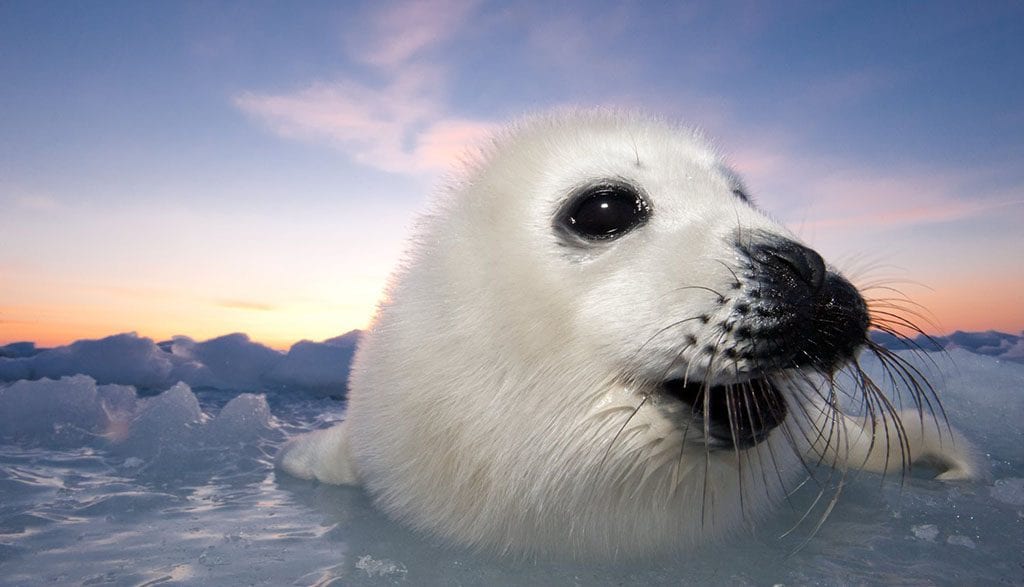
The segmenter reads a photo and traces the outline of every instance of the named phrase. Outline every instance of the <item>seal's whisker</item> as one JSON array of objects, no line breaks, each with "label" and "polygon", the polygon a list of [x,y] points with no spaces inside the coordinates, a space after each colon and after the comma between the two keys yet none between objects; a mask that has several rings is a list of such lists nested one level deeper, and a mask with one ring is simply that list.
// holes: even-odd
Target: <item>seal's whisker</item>
[{"label": "seal's whisker", "polygon": [[933,319],[927,315],[927,310],[921,305],[910,301],[897,298],[865,298],[865,301],[868,306],[870,315],[874,318],[882,314],[877,309],[883,309],[898,312],[900,317],[912,316],[928,323]]},{"label": "seal's whisker", "polygon": [[910,320],[903,315],[898,314],[880,309],[876,307],[871,310],[874,321],[889,325],[905,328],[916,328],[916,325]]},{"label": "seal's whisker", "polygon": [[734,289],[738,289],[742,286],[742,282],[737,275],[734,269],[732,268],[726,263],[720,259],[714,257],[712,260],[722,265],[732,276],[733,280],[730,284]]},{"label": "seal's whisker", "polygon": [[604,455],[598,466],[598,470],[603,469],[609,455],[616,442],[628,425],[648,400],[651,396],[646,393],[619,428],[609,443]]},{"label": "seal's whisker", "polygon": [[[702,403],[702,411],[705,461],[702,494],[702,526],[705,521],[705,516],[708,509],[707,502],[709,497],[708,488],[710,473],[710,462],[711,458],[709,441],[711,437],[710,430],[710,404],[712,371],[715,357],[725,332],[719,338],[712,351],[701,383]],[[713,516],[713,506],[711,510]]]},{"label": "seal's whisker", "polygon": [[705,381],[701,383],[702,399],[702,417],[704,445],[704,465],[702,489],[701,512],[701,523],[703,528],[707,521],[707,517],[709,493],[708,487],[710,474],[710,448],[708,442],[710,438],[710,421],[709,414],[710,386],[705,378]]},{"label": "seal's whisker", "polygon": [[[858,383],[858,387],[864,395],[869,416],[871,436],[868,447],[863,456],[863,462],[858,464],[858,469],[862,469],[877,445],[879,427],[884,435],[884,446],[886,451],[884,461],[884,468],[888,471],[891,454],[890,429],[889,422],[891,418],[899,436],[903,424],[898,421],[900,417],[897,411],[888,403],[878,387],[862,368],[858,361],[851,366]],[[906,464],[905,450],[900,442],[901,466],[901,472]]]},{"label": "seal's whisker", "polygon": [[896,373],[908,388],[920,414],[925,407],[938,425],[938,417],[940,416],[947,429],[950,429],[948,417],[935,389],[922,372],[915,366],[905,359],[879,345],[869,344],[868,348],[879,360],[886,369]]},{"label": "seal's whisker", "polygon": [[694,289],[699,290],[707,291],[716,295],[719,303],[723,303],[726,298],[723,294],[716,290],[712,288],[706,286],[690,285],[675,288],[672,292],[676,292]]},{"label": "seal's whisker", "polygon": [[[670,330],[678,327],[688,322],[696,320],[701,320],[703,316],[694,316],[671,323],[657,331],[638,347],[631,358],[633,360],[639,357],[644,348],[660,335]],[[682,350],[685,350],[685,346]]]},{"label": "seal's whisker", "polygon": [[[817,522],[803,542],[796,547],[793,552],[801,550],[817,532],[836,504],[844,484],[847,472],[845,467],[839,467],[838,459],[840,448],[836,447],[834,451],[835,457],[829,468],[829,472],[824,482],[819,482],[819,490],[811,504],[806,509],[804,513],[795,524],[781,536],[784,537],[789,535],[804,523],[824,497],[828,488],[834,486],[835,490],[830,497]],[[842,415],[837,406],[831,404],[827,404],[832,411],[833,415],[829,420],[831,428],[838,426]],[[828,436],[829,440],[827,446],[831,447],[832,435],[838,440],[845,438],[832,430]],[[812,471],[810,474],[811,478],[818,478]],[[834,391],[830,391],[829,396],[835,395]],[[818,467],[822,462],[819,458]],[[836,474],[839,478],[834,481]],[[832,384],[830,380],[830,389]]]},{"label": "seal's whisker", "polygon": [[[769,441],[755,445],[753,451],[757,458],[757,468],[760,472],[766,499],[772,500],[769,480],[761,447],[765,446],[767,450],[780,487],[786,497],[786,501],[792,505],[786,493],[786,483],[783,479],[772,446],[773,442]],[[766,420],[761,410],[761,402],[753,401],[746,401],[744,405],[748,419],[753,422],[756,414],[758,425],[764,427]],[[750,381],[739,384],[742,389],[752,390],[753,385]],[[748,394],[753,396],[752,391]]]}]

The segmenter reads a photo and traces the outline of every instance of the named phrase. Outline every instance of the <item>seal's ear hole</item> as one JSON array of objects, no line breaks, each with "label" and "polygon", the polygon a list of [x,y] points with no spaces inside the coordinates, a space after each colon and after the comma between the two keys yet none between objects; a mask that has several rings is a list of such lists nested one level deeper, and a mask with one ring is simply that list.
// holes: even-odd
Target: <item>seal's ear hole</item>
[{"label": "seal's ear hole", "polygon": [[627,184],[616,182],[603,182],[579,190],[569,198],[566,204],[559,213],[556,222],[558,227],[587,240],[609,240],[617,238],[646,222],[650,214],[650,208],[637,189]]}]

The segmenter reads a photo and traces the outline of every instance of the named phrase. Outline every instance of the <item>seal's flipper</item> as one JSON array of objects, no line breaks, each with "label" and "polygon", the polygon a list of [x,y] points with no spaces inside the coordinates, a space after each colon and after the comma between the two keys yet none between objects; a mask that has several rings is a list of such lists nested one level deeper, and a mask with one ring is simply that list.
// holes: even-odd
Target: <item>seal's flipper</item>
[{"label": "seal's flipper", "polygon": [[823,432],[812,449],[823,463],[842,469],[861,469],[885,474],[905,470],[912,464],[923,464],[939,471],[937,479],[947,481],[978,479],[984,475],[982,466],[972,446],[961,434],[938,418],[912,410],[899,411],[898,417],[878,418],[874,425],[867,419],[838,415],[842,422],[832,421],[819,428]]},{"label": "seal's flipper", "polygon": [[315,479],[325,483],[344,485],[358,485],[358,477],[350,455],[345,423],[330,428],[319,430],[294,438],[283,447],[277,457],[277,466],[293,476],[305,479]]}]

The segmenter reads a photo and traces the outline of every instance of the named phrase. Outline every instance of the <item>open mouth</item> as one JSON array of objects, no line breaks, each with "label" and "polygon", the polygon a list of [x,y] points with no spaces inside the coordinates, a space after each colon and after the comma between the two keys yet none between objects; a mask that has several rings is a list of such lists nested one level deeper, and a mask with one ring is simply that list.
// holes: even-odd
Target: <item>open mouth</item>
[{"label": "open mouth", "polygon": [[740,382],[709,386],[704,383],[679,379],[665,381],[662,386],[667,394],[691,407],[694,425],[704,428],[706,423],[709,447],[741,450],[751,448],[764,441],[772,430],[780,425],[786,417],[787,409],[784,398],[768,376],[761,377]]}]

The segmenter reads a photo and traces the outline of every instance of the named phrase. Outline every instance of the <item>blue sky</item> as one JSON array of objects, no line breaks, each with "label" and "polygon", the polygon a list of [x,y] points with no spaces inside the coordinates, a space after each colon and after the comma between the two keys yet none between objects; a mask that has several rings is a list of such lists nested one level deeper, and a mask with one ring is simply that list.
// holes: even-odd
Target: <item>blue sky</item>
[{"label": "blue sky", "polygon": [[933,312],[937,329],[1024,328],[1024,164],[1024,7],[1019,3],[694,3],[681,6],[646,3],[498,3],[449,1],[403,3],[126,3],[3,2],[0,9],[0,304],[0,343],[29,338],[51,343],[130,330],[158,338],[179,332],[201,337],[243,330],[270,344],[325,338],[366,324],[411,222],[440,177],[470,145],[507,120],[538,109],[575,104],[637,107],[700,126],[719,142],[759,202],[855,277],[891,280]]}]

